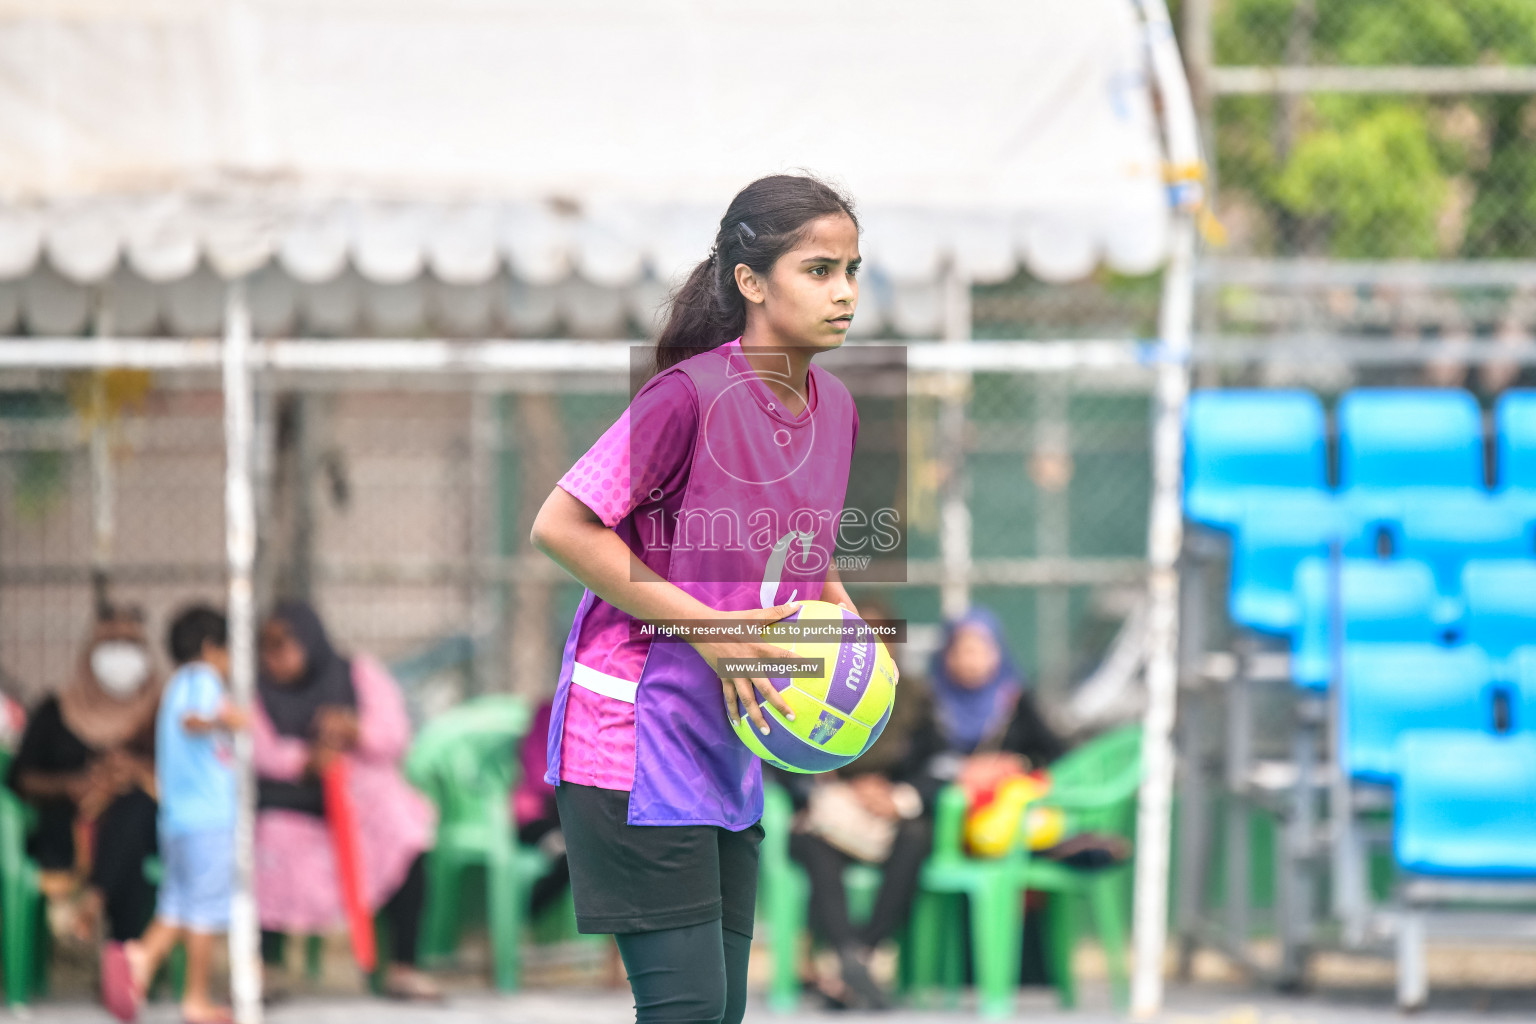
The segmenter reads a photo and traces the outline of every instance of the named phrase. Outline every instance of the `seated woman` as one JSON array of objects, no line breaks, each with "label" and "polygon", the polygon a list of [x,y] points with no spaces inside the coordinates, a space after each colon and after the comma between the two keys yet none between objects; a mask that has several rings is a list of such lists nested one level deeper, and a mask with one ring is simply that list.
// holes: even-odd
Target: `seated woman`
[{"label": "seated woman", "polygon": [[[1047,766],[1067,752],[1067,745],[1047,723],[1010,654],[999,622],[988,609],[977,607],[947,625],[942,643],[932,662],[929,688],[934,706],[913,738],[912,756],[923,765],[914,780],[930,800],[946,784],[957,783],[972,794],[992,789],[1000,779]],[[1101,868],[1126,860],[1130,847],[1117,837],[1089,833],[1061,838],[1052,818],[1032,818],[1026,820],[1026,840],[1034,854],[1082,868]]]},{"label": "seated woman", "polygon": [[[1047,766],[1067,752],[1067,745],[1045,720],[1024,677],[1012,659],[1001,624],[990,610],[978,607],[946,624],[942,642],[930,665],[931,712],[923,712],[909,752],[915,764],[914,782],[928,800],[935,800],[943,786],[956,783],[972,794],[991,789],[999,779]],[[1101,868],[1128,858],[1130,849],[1119,837],[1084,834],[1059,841],[1054,829],[1034,827],[1034,819],[1025,818],[1025,833],[1033,856],[1059,860],[1073,867]],[[1025,983],[1046,981],[1039,932],[1040,916],[1026,915],[1023,947]]]},{"label": "seated woman", "polygon": [[29,839],[28,852],[38,863],[51,929],[57,937],[80,945],[94,942],[98,917],[104,916],[107,936],[118,943],[138,938],[154,914],[156,890],[145,878],[145,861],[157,850],[156,803],[152,795],[154,718],[162,682],[154,671],[139,610],[103,608],[68,685],[33,709],[10,769],[7,784],[38,811],[37,827]]},{"label": "seated woman", "polygon": [[960,781],[963,774],[985,774],[1006,769],[1024,770],[1047,765],[1065,752],[1066,746],[1045,721],[1024,678],[1011,657],[1001,625],[992,611],[979,607],[946,624],[943,639],[930,664],[929,687],[933,706],[913,736],[912,755],[921,765],[920,786],[931,799],[944,784]]},{"label": "seated woman", "polygon": [[258,788],[255,876],[265,960],[280,960],[283,933],[315,934],[344,928],[345,919],[332,840],[327,830],[320,775],[337,756],[351,759],[350,787],[356,814],[366,906],[387,918],[392,938],[385,988],[392,998],[440,1000],[441,990],[418,967],[418,943],[425,893],[424,854],[432,845],[436,818],[430,804],[405,781],[399,767],[410,740],[410,726],[398,686],[379,662],[364,654],[346,660],[335,651],[316,612],[306,602],[281,602],[262,626],[259,639],[260,671],[252,727]]},{"label": "seated woman", "polygon": [[[839,771],[815,776],[782,772],[765,765],[765,775],[787,789],[796,808],[789,844],[789,854],[805,868],[810,884],[809,924],[817,938],[837,953],[837,973],[820,975],[810,963],[801,972],[830,1008],[887,1009],[891,999],[869,971],[875,949],[902,929],[910,911],[920,871],[932,845],[931,806],[913,782],[921,765],[909,756],[913,733],[929,707],[921,683],[902,680],[889,722],[875,744],[854,763]],[[868,919],[858,925],[852,921],[843,880],[843,869],[856,861],[880,868],[881,883]],[[876,596],[861,602],[860,611],[867,621],[891,619],[890,611]]]},{"label": "seated woman", "polygon": [[[911,736],[924,708],[919,682],[902,681],[889,723],[872,748],[847,768],[820,776],[793,775],[765,766],[765,772],[789,791],[797,809],[789,844],[789,854],[805,868],[810,884],[809,917],[814,935],[838,954],[837,974],[820,976],[811,964],[803,971],[829,1008],[886,1009],[891,999],[869,971],[875,950],[899,931],[908,918],[922,866],[932,846],[931,806],[912,783],[917,765],[909,756]],[[881,881],[870,916],[861,924],[853,924],[843,881],[843,869],[857,861],[880,868]]]}]

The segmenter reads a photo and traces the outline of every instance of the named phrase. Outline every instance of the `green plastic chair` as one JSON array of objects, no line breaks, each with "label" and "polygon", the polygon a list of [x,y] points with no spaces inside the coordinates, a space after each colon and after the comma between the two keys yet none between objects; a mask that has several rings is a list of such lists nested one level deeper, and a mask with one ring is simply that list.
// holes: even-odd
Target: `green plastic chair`
[{"label": "green plastic chair", "polygon": [[768,996],[769,1008],[775,1012],[790,1013],[797,1008],[800,988],[797,967],[797,957],[806,928],[809,882],[803,871],[790,858],[788,847],[793,808],[789,794],[779,785],[764,785],[764,838],[759,851],[759,918],[768,926],[768,943],[772,966]]},{"label": "green plastic chair", "polygon": [[[924,872],[926,891],[930,870],[954,893],[969,885],[972,911],[972,947],[980,1011],[987,1016],[1006,1016],[1011,1009],[1019,970],[1023,891],[1032,890],[1053,894],[1046,921],[1047,955],[1062,1006],[1076,1004],[1076,986],[1071,963],[1077,936],[1077,905],[1085,902],[1106,953],[1114,998],[1122,1008],[1128,1000],[1126,956],[1131,876],[1130,863],[1098,872],[1077,871],[1059,863],[1031,857],[1023,849],[995,860],[970,859],[963,854],[963,827],[967,804],[964,792],[952,786],[942,793],[935,825],[935,852]],[[1092,831],[1133,838],[1135,801],[1141,778],[1141,729],[1136,725],[1098,737],[1051,766],[1051,795],[1033,806],[1058,808],[1066,813],[1068,835]],[[922,903],[912,929],[924,945],[918,973],[922,986],[938,982],[954,995],[961,975],[958,902],[929,899]],[[998,906],[987,920],[977,921],[977,906],[989,898]]]},{"label": "green plastic chair", "polygon": [[[791,1013],[797,1010],[801,985],[798,970],[798,955],[808,933],[809,880],[803,869],[789,854],[790,827],[793,814],[792,797],[779,785],[764,785],[764,812],[762,820],[765,836],[759,852],[759,918],[768,925],[771,968],[768,997],[769,1008],[776,1013]],[[853,919],[868,918],[883,878],[879,869],[855,862],[846,868],[843,877]],[[910,944],[905,934],[898,936],[901,952],[901,975],[904,983],[910,972]]]},{"label": "green plastic chair", "polygon": [[[0,783],[0,959],[4,970],[6,1003],[12,1007],[27,1006],[34,995],[46,994],[50,939],[44,916],[36,863],[26,854],[26,841],[36,813],[8,787]],[[0,750],[0,776],[9,772],[11,754]]]},{"label": "green plastic chair", "polygon": [[[39,885],[39,869],[26,852],[26,841],[36,821],[36,812],[8,787],[0,783],[0,957],[5,977],[5,1001],[12,1009],[28,1006],[34,997],[47,995],[52,942]],[[179,946],[156,977],[154,989],[166,983],[179,993],[184,972],[184,957]],[[151,856],[144,863],[144,877],[157,887],[164,870],[159,857]],[[0,750],[0,776],[8,775],[12,754]]]},{"label": "green plastic chair", "polygon": [[[1078,931],[1078,909],[1085,905],[1105,953],[1115,1006],[1123,1010],[1128,1004],[1129,990],[1126,950],[1129,928],[1131,862],[1101,871],[1079,871],[1053,861],[1031,858],[1020,873],[1021,888],[1052,894],[1047,911],[1047,954],[1062,1007],[1076,1005],[1076,984],[1071,965]],[[1129,726],[1107,733],[1073,751],[1051,766],[1052,790],[1040,806],[1061,809],[1067,818],[1067,836],[1090,831],[1133,839],[1136,799],[1142,777],[1140,726]]]},{"label": "green plastic chair", "polygon": [[526,924],[528,896],[533,882],[547,867],[542,853],[517,843],[510,819],[509,800],[518,777],[517,745],[527,731],[532,716],[526,704],[513,696],[493,695],[470,700],[432,719],[420,734],[406,760],[406,776],[434,801],[440,814],[436,842],[427,859],[428,898],[422,941],[424,955],[430,960],[444,960],[455,950],[464,922],[461,895],[468,871],[476,869],[485,871],[494,981],[500,991],[514,991],[519,985],[521,935]]},{"label": "green plastic chair", "polygon": [[1010,843],[1010,852],[997,859],[972,859],[963,852],[963,826],[968,803],[964,791],[952,786],[941,792],[936,811],[934,849],[923,869],[910,927],[912,990],[920,996],[938,985],[947,990],[952,1003],[957,996],[962,969],[963,938],[959,931],[961,900],[969,900],[973,966],[980,1014],[995,1019],[1011,1016],[1018,984],[1024,911],[1021,882],[1031,862],[1022,842]]}]

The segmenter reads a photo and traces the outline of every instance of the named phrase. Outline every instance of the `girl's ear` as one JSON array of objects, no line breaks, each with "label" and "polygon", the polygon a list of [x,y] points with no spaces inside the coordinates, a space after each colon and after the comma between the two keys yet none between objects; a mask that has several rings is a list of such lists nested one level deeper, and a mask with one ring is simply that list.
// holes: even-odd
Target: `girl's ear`
[{"label": "girl's ear", "polygon": [[735,266],[734,275],[738,288],[746,301],[755,304],[764,304],[766,296],[763,282],[752,268],[746,264],[740,263]]}]

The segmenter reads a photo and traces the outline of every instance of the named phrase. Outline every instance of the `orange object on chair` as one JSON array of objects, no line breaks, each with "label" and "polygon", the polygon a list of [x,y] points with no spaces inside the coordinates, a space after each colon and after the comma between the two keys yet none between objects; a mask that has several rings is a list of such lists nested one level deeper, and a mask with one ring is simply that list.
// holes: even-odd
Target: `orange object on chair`
[{"label": "orange object on chair", "polygon": [[345,756],[337,756],[321,774],[326,818],[336,859],[342,902],[346,915],[354,958],[364,972],[373,972],[377,963],[377,953],[372,914],[366,905],[357,816],[348,785],[350,764]]}]

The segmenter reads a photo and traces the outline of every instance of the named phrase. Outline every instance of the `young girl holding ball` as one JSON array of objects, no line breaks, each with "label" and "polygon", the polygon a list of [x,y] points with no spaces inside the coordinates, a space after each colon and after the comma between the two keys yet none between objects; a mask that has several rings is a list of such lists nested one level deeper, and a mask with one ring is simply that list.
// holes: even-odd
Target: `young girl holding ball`
[{"label": "young girl holding ball", "polygon": [[[731,678],[722,661],[782,657],[788,652],[762,641],[707,635],[698,625],[767,624],[793,613],[799,601],[820,599],[854,608],[830,560],[859,420],[847,387],[811,360],[843,343],[858,302],[859,228],[851,201],[811,176],[777,175],[757,180],[737,194],[720,222],[714,246],[676,295],[655,349],[655,371],[619,419],[558,483],[533,524],[532,541],[586,587],[566,643],[550,726],[547,781],[555,785],[581,931],[616,934],[641,1021],[741,1021],[756,894],[762,803],[761,765],[732,731],[741,709],[761,733],[773,727],[759,701],[794,716],[766,677]],[[656,628],[672,623],[689,631],[684,639],[664,638]]]}]

